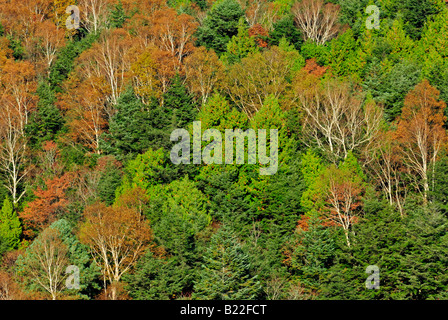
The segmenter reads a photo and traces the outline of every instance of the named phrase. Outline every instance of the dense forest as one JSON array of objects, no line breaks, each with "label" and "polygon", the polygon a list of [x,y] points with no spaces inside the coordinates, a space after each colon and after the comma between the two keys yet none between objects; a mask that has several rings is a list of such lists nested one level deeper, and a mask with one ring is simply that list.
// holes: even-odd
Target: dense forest
[{"label": "dense forest", "polygon": [[[448,299],[448,3],[439,0],[0,0],[0,299],[25,300],[203,300],[404,299]],[[235,130],[258,133],[258,154],[249,153],[252,139],[242,137],[243,157],[222,160],[238,148],[218,143],[219,137]],[[179,129],[197,138],[179,141],[172,133]],[[263,175],[269,153],[272,160],[275,152],[275,170]],[[210,156],[196,162],[197,149]],[[172,161],[175,151],[182,155],[182,161]],[[264,134],[266,150],[259,148]]]}]

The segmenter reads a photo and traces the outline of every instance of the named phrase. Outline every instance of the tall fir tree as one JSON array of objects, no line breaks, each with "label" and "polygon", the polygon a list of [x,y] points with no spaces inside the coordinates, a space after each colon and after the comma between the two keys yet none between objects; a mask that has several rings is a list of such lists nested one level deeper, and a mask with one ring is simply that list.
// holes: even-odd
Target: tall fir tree
[{"label": "tall fir tree", "polygon": [[194,287],[193,299],[222,300],[239,300],[256,299],[261,294],[261,286],[257,276],[253,274],[248,253],[247,253],[234,232],[227,226],[225,225],[220,227],[217,233],[212,236],[210,244],[204,256],[204,262],[203,267]]},{"label": "tall fir tree", "polygon": [[287,15],[277,21],[273,25],[273,30],[270,32],[268,41],[272,45],[279,45],[281,39],[284,38],[291,44],[293,45],[296,50],[300,50],[303,43],[303,39],[302,35],[300,31],[294,24],[294,17],[291,15]]},{"label": "tall fir tree", "polygon": [[49,83],[42,81],[39,85],[36,92],[39,97],[37,112],[34,112],[31,116],[29,123],[27,124],[26,131],[32,146],[40,147],[38,145],[44,141],[55,140],[58,134],[63,128],[65,121],[60,110],[56,107],[55,103],[57,99],[54,91]]},{"label": "tall fir tree", "polygon": [[22,233],[22,228],[21,223],[14,209],[11,201],[7,197],[3,203],[0,213],[0,236],[7,245],[8,249],[15,249],[19,246],[20,242],[20,238]]},{"label": "tall fir tree", "polygon": [[127,159],[135,157],[138,154],[146,151],[149,147],[154,146],[155,137],[151,135],[152,128],[151,127],[152,121],[150,108],[157,108],[157,102],[154,101],[149,107],[143,104],[135,94],[132,87],[128,87],[126,91],[121,95],[116,106],[117,112],[112,119],[109,126],[109,133],[103,135],[102,140],[102,147],[107,153],[115,155],[118,159]]},{"label": "tall fir tree", "polygon": [[196,105],[193,97],[183,83],[181,77],[177,74],[174,78],[172,84],[163,96],[163,109],[166,110],[166,117],[170,120],[168,136],[171,134],[171,129],[182,128],[187,128],[187,125],[193,121],[196,117],[197,113]]},{"label": "tall fir tree", "polygon": [[237,35],[238,31],[238,20],[244,16],[244,12],[238,2],[234,0],[223,0],[215,3],[214,5],[208,13],[202,25],[198,29],[196,34],[197,36],[197,43],[209,49],[213,49],[218,55],[226,51],[226,46],[232,37]]},{"label": "tall fir tree", "polygon": [[255,41],[255,38],[249,35],[248,27],[247,24],[243,18],[240,18],[238,26],[238,31],[237,35],[232,37],[232,38],[228,43],[226,52],[222,54],[222,59],[225,63],[230,65],[236,63],[240,62],[242,58],[244,58],[251,54],[258,52],[259,48]]},{"label": "tall fir tree", "polygon": [[124,9],[123,4],[121,0],[119,0],[117,4],[115,5],[114,10],[111,11],[110,19],[110,23],[111,27],[116,28],[122,28],[124,24],[128,17],[127,17],[125,12]]}]

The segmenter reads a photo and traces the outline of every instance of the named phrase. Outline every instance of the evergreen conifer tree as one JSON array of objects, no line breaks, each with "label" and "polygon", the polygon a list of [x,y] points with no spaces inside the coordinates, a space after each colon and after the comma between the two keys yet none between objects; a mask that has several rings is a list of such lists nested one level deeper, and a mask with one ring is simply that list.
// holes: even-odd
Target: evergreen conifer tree
[{"label": "evergreen conifer tree", "polygon": [[242,245],[234,232],[228,226],[222,226],[215,235],[212,236],[210,245],[207,250],[204,256],[204,264],[198,280],[195,284],[193,298],[197,299],[218,300],[232,300],[255,299],[259,296],[261,288],[260,284],[256,276],[252,275],[252,268],[250,262],[248,253],[244,250]]},{"label": "evergreen conifer tree", "polygon": [[3,203],[0,213],[0,236],[7,245],[8,249],[14,249],[18,247],[20,242],[20,238],[22,231],[21,223],[16,213],[10,200],[6,198]]},{"label": "evergreen conifer tree", "polygon": [[234,0],[223,0],[215,3],[206,17],[201,27],[198,28],[197,33],[198,44],[204,46],[208,49],[213,49],[218,55],[226,51],[226,46],[232,37],[237,35],[238,31],[238,20],[244,16],[244,12],[238,2]]}]

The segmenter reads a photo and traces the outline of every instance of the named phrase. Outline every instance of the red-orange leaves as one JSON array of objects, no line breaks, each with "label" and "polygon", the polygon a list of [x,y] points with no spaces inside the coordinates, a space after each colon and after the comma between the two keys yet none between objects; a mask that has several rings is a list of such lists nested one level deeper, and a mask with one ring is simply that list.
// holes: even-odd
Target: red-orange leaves
[{"label": "red-orange leaves", "polygon": [[447,137],[446,132],[443,126],[446,119],[443,112],[446,107],[445,102],[439,100],[439,91],[435,88],[431,86],[427,80],[423,80],[406,96],[402,113],[399,119],[396,134],[396,138],[399,142],[403,157],[403,161],[414,173],[417,178],[416,185],[418,189],[422,188],[425,203],[429,189],[428,175],[429,171],[433,166],[441,149],[447,141]]},{"label": "red-orange leaves", "polygon": [[254,37],[259,47],[266,48],[268,44],[267,45],[266,39],[268,36],[268,32],[264,29],[262,25],[258,24],[255,24],[248,30],[249,34],[249,36]]},{"label": "red-orange leaves", "polygon": [[60,213],[68,203],[68,201],[65,193],[70,184],[71,178],[70,174],[64,174],[63,176],[50,179],[46,181],[46,188],[43,189],[38,187],[34,192],[36,199],[28,204],[26,208],[19,215],[22,220],[23,218],[24,226],[24,235],[28,238],[33,238],[36,234],[44,229],[57,219],[58,213]]}]

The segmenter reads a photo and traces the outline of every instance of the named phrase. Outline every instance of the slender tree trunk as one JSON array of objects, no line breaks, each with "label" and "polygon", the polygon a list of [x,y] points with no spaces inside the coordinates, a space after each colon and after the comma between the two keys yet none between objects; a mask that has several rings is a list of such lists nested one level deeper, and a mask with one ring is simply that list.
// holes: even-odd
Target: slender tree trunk
[{"label": "slender tree trunk", "polygon": [[345,235],[346,239],[346,241],[349,248],[350,246],[349,232],[348,230],[344,230]]}]

